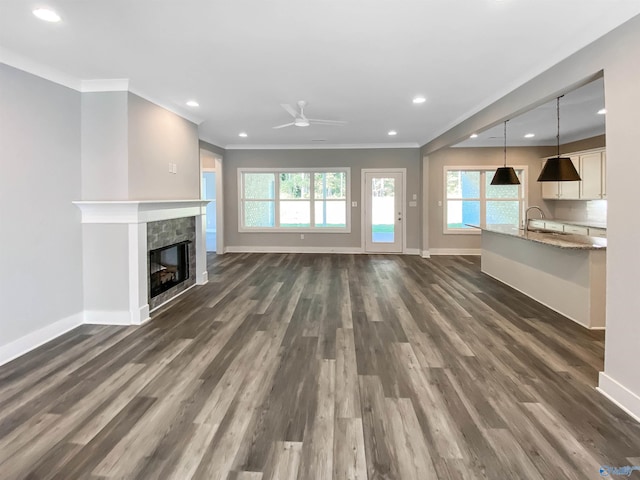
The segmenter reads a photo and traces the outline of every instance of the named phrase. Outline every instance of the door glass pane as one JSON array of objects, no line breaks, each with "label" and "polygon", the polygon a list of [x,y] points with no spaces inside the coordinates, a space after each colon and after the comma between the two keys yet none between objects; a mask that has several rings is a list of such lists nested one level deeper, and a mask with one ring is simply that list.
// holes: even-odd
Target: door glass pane
[{"label": "door glass pane", "polygon": [[487,219],[486,223],[490,224],[510,225],[519,226],[519,201],[487,201],[487,210],[486,215]]},{"label": "door glass pane", "polygon": [[480,225],[480,201],[474,201],[448,200],[447,205],[447,227],[450,229],[470,229],[473,228],[466,225],[467,224]]},{"label": "door glass pane", "polygon": [[395,178],[381,178],[372,178],[371,218],[372,234],[371,241],[375,243],[393,243],[395,240]]}]

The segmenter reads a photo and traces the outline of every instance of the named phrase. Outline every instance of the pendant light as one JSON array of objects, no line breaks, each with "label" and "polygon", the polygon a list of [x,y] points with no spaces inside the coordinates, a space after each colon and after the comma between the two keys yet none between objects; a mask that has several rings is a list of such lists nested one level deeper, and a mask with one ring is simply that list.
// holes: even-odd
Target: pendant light
[{"label": "pendant light", "polygon": [[520,183],[515,171],[512,167],[506,167],[506,158],[507,141],[506,134],[507,120],[504,123],[504,166],[497,168],[490,185],[519,185]]},{"label": "pendant light", "polygon": [[571,159],[567,157],[560,157],[560,100],[561,96],[557,98],[557,157],[548,159],[545,164],[537,180],[539,182],[564,181],[580,181],[581,179]]}]

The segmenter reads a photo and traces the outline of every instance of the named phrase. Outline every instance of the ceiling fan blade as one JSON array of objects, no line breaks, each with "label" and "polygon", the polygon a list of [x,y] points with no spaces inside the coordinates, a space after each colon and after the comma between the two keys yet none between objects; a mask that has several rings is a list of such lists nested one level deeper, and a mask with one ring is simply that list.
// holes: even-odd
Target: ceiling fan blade
[{"label": "ceiling fan blade", "polygon": [[342,126],[347,124],[348,122],[344,121],[334,120],[312,119],[308,119],[311,123],[321,125],[329,125]]},{"label": "ceiling fan blade", "polygon": [[290,105],[288,104],[281,104],[282,108],[289,113],[292,117],[297,118],[299,113],[299,112]]},{"label": "ceiling fan blade", "polygon": [[277,126],[271,127],[274,129],[280,129],[286,127],[295,125],[294,124],[294,122],[289,122],[291,123],[288,123]]}]

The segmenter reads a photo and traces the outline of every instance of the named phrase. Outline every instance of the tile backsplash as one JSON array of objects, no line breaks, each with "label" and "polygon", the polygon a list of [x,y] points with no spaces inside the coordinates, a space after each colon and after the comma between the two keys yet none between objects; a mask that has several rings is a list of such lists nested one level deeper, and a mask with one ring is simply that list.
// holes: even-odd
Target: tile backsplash
[{"label": "tile backsplash", "polygon": [[607,200],[592,200],[588,201],[574,200],[566,200],[564,201],[554,201],[554,210],[553,214],[554,218],[569,220],[599,222],[606,224],[607,218]]}]

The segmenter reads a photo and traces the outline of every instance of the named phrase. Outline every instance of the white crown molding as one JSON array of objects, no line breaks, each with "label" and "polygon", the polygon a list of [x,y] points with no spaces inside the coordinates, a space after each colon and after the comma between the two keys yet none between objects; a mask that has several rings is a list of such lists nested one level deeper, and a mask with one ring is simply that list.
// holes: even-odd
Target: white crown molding
[{"label": "white crown molding", "polygon": [[44,64],[32,60],[24,56],[2,47],[0,47],[0,62],[17,69],[34,75],[57,84],[70,88],[81,93],[86,93],[120,91],[128,91],[165,109],[197,125],[203,122],[204,118],[184,111],[160,100],[156,99],[137,90],[131,89],[129,83],[129,79],[82,79],[68,74]]},{"label": "white crown molding", "polygon": [[0,62],[17,69],[34,75],[52,82],[72,89],[77,91],[81,91],[81,83],[80,79],[62,72],[49,66],[32,60],[5,48],[0,47]]},{"label": "white crown molding", "polygon": [[174,105],[169,104],[152,96],[146,94],[134,88],[129,87],[129,92],[134,94],[154,104],[179,116],[197,125],[201,124],[205,119],[195,114],[188,113],[183,110],[178,108]]},{"label": "white crown molding", "polygon": [[229,150],[310,150],[333,149],[411,149],[420,147],[418,143],[386,143],[382,144],[374,143],[369,144],[315,144],[311,145],[307,144],[281,144],[283,145],[273,144],[254,145],[248,144],[230,144],[225,146],[224,149]]},{"label": "white crown molding", "polygon": [[92,80],[80,80],[80,92],[84,93],[97,92],[115,92],[128,91],[129,87],[129,79],[96,79]]}]

